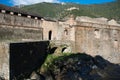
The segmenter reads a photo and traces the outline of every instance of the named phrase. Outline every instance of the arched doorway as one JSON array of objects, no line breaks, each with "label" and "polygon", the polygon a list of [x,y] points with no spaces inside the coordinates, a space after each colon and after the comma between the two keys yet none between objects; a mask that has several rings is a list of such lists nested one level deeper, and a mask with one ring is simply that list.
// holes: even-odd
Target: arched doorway
[{"label": "arched doorway", "polygon": [[48,39],[51,40],[52,36],[52,31],[50,30],[48,34]]}]

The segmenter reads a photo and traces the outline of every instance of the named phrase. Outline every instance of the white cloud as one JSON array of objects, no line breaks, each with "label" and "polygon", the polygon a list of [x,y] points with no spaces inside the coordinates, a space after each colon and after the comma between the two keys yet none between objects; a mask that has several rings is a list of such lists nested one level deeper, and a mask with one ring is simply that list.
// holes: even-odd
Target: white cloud
[{"label": "white cloud", "polygon": [[49,3],[58,2],[60,1],[56,0],[11,0],[14,5],[18,5],[23,4],[27,5],[32,4],[43,2],[51,2]]}]

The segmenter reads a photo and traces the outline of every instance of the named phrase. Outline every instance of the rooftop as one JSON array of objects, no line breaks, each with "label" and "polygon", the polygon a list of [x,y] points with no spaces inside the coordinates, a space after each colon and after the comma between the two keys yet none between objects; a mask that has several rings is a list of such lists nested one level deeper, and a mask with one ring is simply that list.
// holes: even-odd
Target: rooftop
[{"label": "rooftop", "polygon": [[12,12],[21,14],[26,15],[28,15],[34,17],[42,18],[39,14],[27,11],[23,10],[19,9],[21,8],[12,7],[1,4],[0,5],[0,10],[6,10],[8,12]]}]

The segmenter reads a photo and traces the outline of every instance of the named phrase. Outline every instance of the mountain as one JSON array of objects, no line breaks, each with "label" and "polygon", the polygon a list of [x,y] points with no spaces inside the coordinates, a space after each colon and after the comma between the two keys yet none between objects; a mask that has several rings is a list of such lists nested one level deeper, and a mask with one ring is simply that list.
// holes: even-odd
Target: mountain
[{"label": "mountain", "polygon": [[117,0],[117,1],[106,3],[100,4],[84,5],[72,3],[44,3],[46,2],[30,5],[28,5],[21,8],[21,9],[30,11],[35,13],[39,13],[41,16],[45,17],[58,19],[62,19],[70,15],[78,16],[82,16],[97,17],[105,17],[109,19],[113,19],[118,20],[120,21],[120,0]]}]

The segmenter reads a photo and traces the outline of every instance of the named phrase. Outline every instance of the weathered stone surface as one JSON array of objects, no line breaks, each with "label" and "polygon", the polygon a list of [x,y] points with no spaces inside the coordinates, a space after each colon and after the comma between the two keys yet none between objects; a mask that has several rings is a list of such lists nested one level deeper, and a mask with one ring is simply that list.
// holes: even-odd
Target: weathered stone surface
[{"label": "weathered stone surface", "polygon": [[103,17],[101,18],[92,18],[85,16],[79,16],[81,17],[76,17],[76,21],[83,22],[89,22],[94,23],[107,24],[107,20],[109,19]]},{"label": "weathered stone surface", "polygon": [[[118,36],[119,35],[119,27],[117,25],[111,26],[113,25],[108,25],[107,19],[105,18],[93,18],[85,17],[87,18],[83,17],[77,17],[79,18],[81,18],[84,20],[82,21],[81,21],[78,19],[78,22],[76,17],[76,20],[72,19],[74,18],[69,18],[71,19],[64,22],[55,22],[57,21],[53,22],[47,21],[47,24],[45,21],[44,25],[48,26],[50,23],[50,27],[48,28],[43,26],[44,28],[44,30],[49,30],[47,31],[44,31],[44,34],[48,34],[43,36],[46,37],[47,40],[49,32],[51,29],[54,33],[52,35],[52,37],[57,37],[55,38],[58,40],[63,40],[63,41],[65,40],[78,41],[76,40],[80,34],[81,34],[83,38],[84,38],[84,42],[86,40],[88,40],[88,44],[91,39],[92,42],[92,38],[99,39],[103,37],[103,40],[108,40],[112,39],[114,33],[112,33],[112,31],[116,30],[118,33],[115,33],[115,36],[116,34],[118,35],[116,36],[113,37],[120,38]],[[97,43],[100,41],[94,40],[93,42],[95,41]],[[117,40],[115,43],[116,47],[117,45]],[[78,43],[79,46],[83,46],[82,45]],[[80,32],[82,31],[83,32],[82,35]],[[77,39],[80,40],[80,42],[82,38]],[[84,28],[80,30],[79,28]],[[86,36],[86,35],[90,37],[89,38],[87,37]],[[94,46],[94,43],[90,43],[93,44]],[[119,40],[118,38],[118,43],[119,41]],[[85,43],[84,43],[84,44],[88,45]],[[56,32],[53,31],[58,31]],[[78,34],[76,33],[79,32]],[[51,39],[54,40],[53,38]],[[105,21],[105,25],[104,23]],[[110,44],[112,44],[111,42]],[[76,22],[78,23],[75,23]],[[57,28],[54,28],[55,27]],[[76,47],[77,49],[77,46]]]},{"label": "weathered stone surface", "polygon": [[41,26],[41,20],[32,19],[28,18],[15,15],[5,14],[0,13],[0,17],[1,21],[0,19],[0,24],[11,25],[15,26],[16,25],[17,26],[26,27],[30,28],[28,27],[40,28]]},{"label": "weathered stone surface", "polygon": [[76,28],[76,39],[75,44],[77,53],[78,52],[83,52],[88,53],[92,55],[100,55],[104,57],[104,58],[109,60],[110,61],[114,63],[120,63],[119,60],[120,62],[120,46],[119,48],[120,44],[119,46],[120,42],[120,36],[119,38],[120,33],[119,30],[115,29],[98,28],[94,28],[90,27],[92,28],[81,26],[83,27],[79,26],[77,27]]},{"label": "weathered stone surface", "polygon": [[110,25],[116,26],[120,26],[120,24],[116,23],[118,22],[113,19],[109,20],[108,19],[103,17],[99,18],[92,18],[85,16],[79,16],[81,17],[76,17],[76,21],[79,22],[93,23],[99,24]]},{"label": "weathered stone surface", "polygon": [[50,48],[52,49],[57,48],[53,51],[55,55],[56,54],[67,53],[72,53],[76,50],[74,48],[75,46],[73,41],[69,41],[65,40],[67,41],[59,40],[51,40],[50,43]]},{"label": "weathered stone surface", "polygon": [[111,25],[115,25],[120,26],[120,24],[116,23],[118,22],[113,19],[107,22],[109,23],[107,24]]},{"label": "weathered stone surface", "polygon": [[[44,38],[48,40],[49,36],[50,36],[51,36],[51,40],[60,40],[64,42],[67,41],[72,41],[74,46],[75,52],[85,52],[90,54],[94,56],[94,55],[98,55],[98,54],[102,56],[106,59],[113,62],[114,63],[120,63],[120,45],[120,29],[119,24],[115,23],[117,22],[112,20],[111,21],[107,21],[109,20],[105,18],[93,18],[82,16],[81,17],[77,17],[75,20],[74,17],[70,17],[68,20],[64,21],[43,21],[43,25],[44,31],[43,30]],[[53,34],[49,35],[49,31],[52,31],[52,33]]]},{"label": "weathered stone surface", "polygon": [[27,29],[21,28],[23,29],[17,28],[11,28],[6,26],[4,27],[0,27],[0,41],[4,42],[7,41],[15,42],[18,41],[26,41],[24,40],[28,41],[32,40],[30,41],[38,40],[42,40],[42,35],[43,37],[42,33],[42,29],[33,30],[31,29]]},{"label": "weathered stone surface", "polygon": [[0,43],[0,77],[1,77],[7,80],[9,79],[9,44],[5,43]]},{"label": "weathered stone surface", "polygon": [[8,41],[24,41],[24,40],[28,41],[32,40],[31,41],[34,39],[35,40],[42,40],[43,36],[43,30],[41,26],[41,20],[32,19],[24,17],[22,17],[15,15],[4,14],[0,13],[0,20],[1,18],[0,23],[0,41],[5,41],[3,42]]},{"label": "weathered stone surface", "polygon": [[58,25],[56,21],[50,21],[42,20],[42,25],[41,23],[43,30],[43,39],[46,40],[58,40],[57,37],[58,39],[58,34],[57,36],[58,32]]}]

